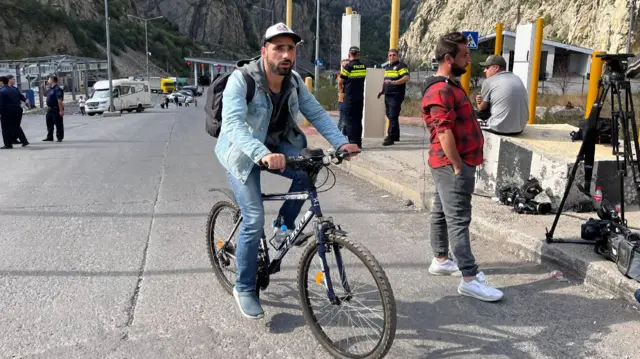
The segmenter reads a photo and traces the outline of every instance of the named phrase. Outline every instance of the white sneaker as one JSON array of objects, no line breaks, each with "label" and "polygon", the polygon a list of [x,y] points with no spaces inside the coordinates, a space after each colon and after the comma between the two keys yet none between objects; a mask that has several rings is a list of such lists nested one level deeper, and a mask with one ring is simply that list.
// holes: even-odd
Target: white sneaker
[{"label": "white sneaker", "polygon": [[497,289],[492,287],[485,279],[483,272],[479,272],[476,276],[476,278],[469,282],[465,282],[464,277],[458,287],[458,294],[464,295],[476,298],[485,301],[491,302],[500,300],[503,296],[503,292]]},{"label": "white sneaker", "polygon": [[437,258],[433,258],[430,266],[428,270],[432,275],[442,276],[447,275],[457,276],[461,276],[461,273],[455,262],[449,259],[448,259],[443,262],[439,262]]}]

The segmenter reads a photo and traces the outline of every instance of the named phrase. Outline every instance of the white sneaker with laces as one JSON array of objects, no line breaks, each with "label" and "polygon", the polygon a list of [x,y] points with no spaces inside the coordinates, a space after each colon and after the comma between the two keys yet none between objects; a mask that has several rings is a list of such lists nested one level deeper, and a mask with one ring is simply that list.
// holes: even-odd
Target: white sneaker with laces
[{"label": "white sneaker with laces", "polygon": [[456,263],[449,259],[448,259],[443,262],[439,262],[437,258],[433,258],[430,266],[428,270],[432,275],[443,276],[448,275],[457,276],[461,276],[461,273],[456,264]]},{"label": "white sneaker with laces", "polygon": [[503,296],[503,292],[491,286],[485,279],[483,272],[479,272],[476,276],[472,281],[466,282],[463,277],[459,286],[458,287],[458,294],[464,295],[476,298],[485,301],[491,302],[495,301],[499,301]]}]

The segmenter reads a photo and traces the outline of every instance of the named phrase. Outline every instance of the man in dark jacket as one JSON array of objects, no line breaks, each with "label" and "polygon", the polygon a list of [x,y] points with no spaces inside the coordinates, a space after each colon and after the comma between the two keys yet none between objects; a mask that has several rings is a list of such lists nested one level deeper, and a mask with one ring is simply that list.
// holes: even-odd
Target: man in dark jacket
[{"label": "man in dark jacket", "polygon": [[[20,106],[20,115],[16,125],[15,130],[13,144],[18,144],[23,143],[20,141],[20,137],[25,135],[21,127],[21,122],[23,114],[23,110]],[[9,86],[17,90],[20,96],[20,100],[28,105],[29,105],[29,101],[17,88],[15,84],[16,83],[15,79],[13,75],[8,75],[7,77],[9,81]]]},{"label": "man in dark jacket", "polygon": [[24,134],[21,130],[17,132],[19,118],[20,118],[22,111],[20,104],[21,100],[21,93],[16,89],[10,86],[9,85],[9,80],[5,75],[0,78],[0,122],[4,146],[0,147],[0,149],[9,149],[13,148],[13,142],[14,134],[18,133],[21,142],[23,147],[29,144]]}]

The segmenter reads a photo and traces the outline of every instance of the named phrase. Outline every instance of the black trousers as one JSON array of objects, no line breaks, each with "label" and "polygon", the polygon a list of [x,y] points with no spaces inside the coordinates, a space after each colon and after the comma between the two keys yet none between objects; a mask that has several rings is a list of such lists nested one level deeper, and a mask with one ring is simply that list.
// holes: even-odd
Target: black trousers
[{"label": "black trousers", "polygon": [[401,105],[404,100],[404,94],[385,94],[385,101],[386,115],[389,120],[388,135],[393,140],[399,141],[400,137],[400,132],[399,117],[401,110]]},{"label": "black trousers", "polygon": [[363,102],[355,103],[350,103],[345,101],[343,104],[343,112],[346,135],[348,139],[350,144],[355,144],[361,147],[362,145],[362,132],[363,128],[362,126],[363,106]]},{"label": "black trousers", "polygon": [[47,135],[47,139],[53,139],[53,130],[55,124],[56,132],[56,138],[61,141],[64,137],[64,133],[63,118],[60,114],[58,108],[50,108],[47,113],[46,116]]},{"label": "black trousers", "polygon": [[21,123],[23,112],[23,110],[21,106],[20,109],[20,113],[16,126],[14,134],[14,141],[18,141],[22,142],[22,138],[26,138],[23,131],[21,127]]},{"label": "black trousers", "polygon": [[22,115],[22,109],[18,106],[7,106],[2,113],[0,120],[2,130],[2,134],[4,146],[8,147],[12,147],[14,138],[18,138],[23,144],[28,142],[24,133],[20,127],[19,122]]}]

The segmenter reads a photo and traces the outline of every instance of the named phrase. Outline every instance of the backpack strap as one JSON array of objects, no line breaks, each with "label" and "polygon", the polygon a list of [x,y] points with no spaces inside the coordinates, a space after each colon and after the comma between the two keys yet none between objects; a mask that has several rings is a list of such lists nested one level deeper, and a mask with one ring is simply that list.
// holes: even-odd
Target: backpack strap
[{"label": "backpack strap", "polygon": [[251,102],[255,93],[255,80],[245,71],[241,68],[239,68],[239,69],[243,76],[247,84],[247,88],[246,99],[247,103]]}]

